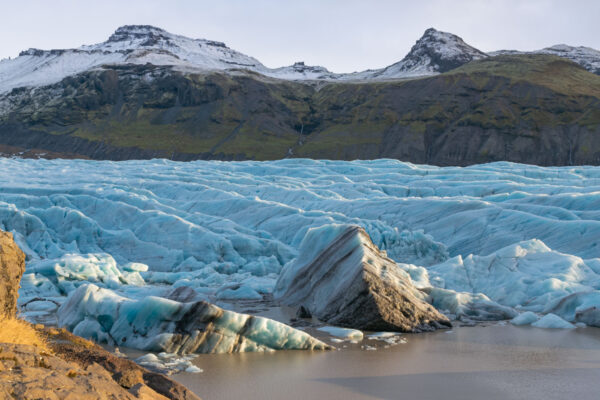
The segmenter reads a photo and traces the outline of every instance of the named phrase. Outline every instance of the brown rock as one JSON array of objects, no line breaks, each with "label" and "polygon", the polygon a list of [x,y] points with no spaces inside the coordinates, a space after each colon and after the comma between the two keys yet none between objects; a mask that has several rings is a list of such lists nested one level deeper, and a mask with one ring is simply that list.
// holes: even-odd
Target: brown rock
[{"label": "brown rock", "polygon": [[[101,347],[89,341],[76,336],[61,328],[56,335],[49,336],[49,346],[53,352],[67,362],[73,363],[87,371],[88,375],[97,376],[107,376],[121,388],[126,387],[132,388],[141,383],[158,394],[172,400],[199,400],[201,399],[182,385],[161,374],[149,371],[130,360],[119,357],[105,350]],[[133,396],[130,390],[127,394]],[[151,399],[161,397],[150,397]],[[143,392],[147,392],[144,388]]]},{"label": "brown rock", "polygon": [[144,381],[142,371],[138,369],[126,369],[115,374],[115,380],[123,387],[129,389],[133,387],[138,384],[143,384]]},{"label": "brown rock", "polygon": [[[142,380],[142,373],[144,369],[130,362],[118,366],[112,365],[123,378],[132,381],[136,379],[141,380],[128,390],[124,390],[122,382],[117,382],[108,370],[97,363],[91,363],[85,368],[77,362],[72,362],[59,358],[60,354],[54,355],[45,354],[33,346],[10,344],[0,344],[1,354],[18,364],[18,368],[0,370],[0,399],[36,399],[59,400],[102,400],[106,399],[117,400],[133,400],[137,399],[152,400],[181,399],[199,399],[193,395],[186,394],[184,388],[164,377],[161,388],[167,392],[165,396],[158,393]],[[37,363],[42,357],[45,361],[47,366],[42,368]],[[130,367],[131,374],[126,373],[123,367]]]},{"label": "brown rock", "polygon": [[142,399],[153,400],[168,400],[168,398],[161,395],[157,393],[151,389],[147,386],[141,383],[136,384],[136,385],[129,389],[129,392],[138,398]]},{"label": "brown rock", "polygon": [[[9,344],[0,344],[3,354],[8,355],[17,362],[19,368],[6,369],[0,372],[0,398],[64,400],[107,399],[130,400],[137,398],[125,390],[106,373],[90,373],[75,363],[66,361],[54,355],[44,355],[36,348],[32,346]],[[46,361],[48,367],[40,367],[38,362],[41,357]],[[1,397],[5,393],[9,397]]]},{"label": "brown rock", "polygon": [[25,268],[25,255],[16,244],[11,233],[0,231],[0,318],[5,317],[14,317],[16,314],[17,306],[18,290],[20,286],[20,280]]}]

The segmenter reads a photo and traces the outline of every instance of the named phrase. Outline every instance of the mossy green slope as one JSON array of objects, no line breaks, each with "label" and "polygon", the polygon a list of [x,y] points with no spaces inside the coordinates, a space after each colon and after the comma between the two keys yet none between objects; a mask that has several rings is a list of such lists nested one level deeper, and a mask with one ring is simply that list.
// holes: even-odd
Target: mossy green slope
[{"label": "mossy green slope", "polygon": [[[33,92],[20,88],[1,100],[0,143],[15,145],[41,143],[53,151],[51,137],[67,151],[97,158],[141,158],[159,156],[183,159],[206,158],[271,160],[290,156],[301,157],[343,159],[390,157],[413,162],[454,165],[503,160],[549,165],[600,164],[600,76],[592,74],[570,61],[547,55],[498,56],[470,63],[447,73],[427,78],[391,82],[309,84],[276,80],[245,72],[229,74],[186,74],[163,67],[145,66],[108,67],[64,80],[58,84]],[[18,136],[8,129],[21,130]]]}]

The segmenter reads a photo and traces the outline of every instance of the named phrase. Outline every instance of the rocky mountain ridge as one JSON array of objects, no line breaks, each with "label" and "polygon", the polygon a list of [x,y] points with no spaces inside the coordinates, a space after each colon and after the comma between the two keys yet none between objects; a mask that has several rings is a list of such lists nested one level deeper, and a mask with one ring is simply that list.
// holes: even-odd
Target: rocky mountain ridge
[{"label": "rocky mountain ridge", "polygon": [[364,79],[372,79],[383,78],[392,79],[400,77],[409,77],[428,76],[449,71],[471,61],[486,58],[487,54],[467,44],[459,37],[450,33],[438,31],[430,27],[411,49],[409,53],[399,62],[377,71],[364,75]]},{"label": "rocky mountain ridge", "polygon": [[119,160],[137,158],[265,160],[293,157],[340,159],[396,158],[405,161],[443,165],[462,165],[503,160],[548,165],[600,164],[600,145],[597,134],[600,121],[600,77],[566,58],[548,54],[504,54],[488,56],[453,35],[429,29],[404,60],[385,69],[343,75],[299,62],[289,67],[268,70],[256,60],[228,48],[222,43],[184,38],[154,27],[130,26],[120,28],[104,43],[71,50],[31,50],[16,59],[0,61],[0,154],[37,157],[76,157]]},{"label": "rocky mountain ridge", "polygon": [[[57,82],[64,78],[107,65],[147,64],[171,66],[181,71],[188,72],[244,70],[279,79],[307,81],[369,81],[403,79],[433,75],[451,70],[474,60],[478,60],[493,55],[515,53],[515,51],[501,51],[487,54],[467,44],[459,36],[429,28],[402,60],[384,68],[344,74],[331,72],[324,67],[305,65],[302,61],[289,66],[271,69],[265,66],[258,60],[227,47],[224,43],[205,39],[193,39],[170,33],[162,29],[148,25],[126,25],[119,28],[104,42],[72,49],[43,50],[31,48],[20,53],[19,57],[0,61],[0,93],[21,87],[39,87]],[[551,54],[570,59],[594,73],[600,72],[600,52],[593,49],[559,45],[528,54]]]},{"label": "rocky mountain ridge", "polygon": [[553,55],[568,59],[575,62],[592,73],[600,75],[600,51],[589,47],[580,46],[576,47],[563,44],[560,44],[534,51],[525,52],[514,50],[501,50],[488,53],[491,56],[503,55],[532,54],[546,54]]}]

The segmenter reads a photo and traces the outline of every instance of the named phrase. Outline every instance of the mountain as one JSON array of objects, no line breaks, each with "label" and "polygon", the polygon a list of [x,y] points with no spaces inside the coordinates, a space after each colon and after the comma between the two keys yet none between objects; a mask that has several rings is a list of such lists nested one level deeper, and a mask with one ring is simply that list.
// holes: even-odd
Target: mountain
[{"label": "mountain", "polygon": [[580,46],[576,47],[563,44],[548,47],[540,50],[528,52],[522,52],[514,50],[502,50],[489,53],[491,56],[511,54],[549,54],[572,60],[583,67],[590,72],[600,75],[600,51],[592,48]]},{"label": "mountain", "polygon": [[43,50],[31,49],[21,52],[18,58],[0,61],[0,94],[18,87],[35,87],[55,83],[67,77],[107,65],[146,64],[173,66],[176,70],[188,72],[245,70],[276,78],[288,80],[360,80],[397,79],[436,74],[456,67],[475,59],[486,57],[484,53],[466,44],[457,36],[429,28],[402,61],[382,69],[346,74],[333,73],[320,66],[309,66],[302,62],[297,62],[291,66],[270,69],[254,58],[229,48],[222,42],[200,39],[193,39],[169,33],[162,29],[146,25],[130,25],[120,27],[104,42],[92,45],[85,45],[75,49]]},{"label": "mountain", "polygon": [[528,53],[511,50],[502,50],[487,54],[469,45],[456,35],[429,28],[401,61],[383,68],[352,73],[334,73],[321,66],[310,66],[301,61],[289,66],[269,69],[256,59],[229,48],[223,42],[201,39],[193,39],[170,33],[162,29],[147,25],[127,25],[119,28],[104,42],[92,45],[85,45],[75,49],[57,49],[51,50],[29,49],[20,53],[19,58],[0,60],[0,94],[21,87],[38,87],[55,83],[67,77],[109,65],[147,64],[169,66],[179,71],[194,73],[210,71],[248,71],[279,79],[306,81],[362,81],[403,79],[427,76],[443,73],[475,60],[479,60],[490,56],[510,54],[552,54],[575,61],[593,73],[600,74],[600,51],[589,48],[559,45]]},{"label": "mountain", "polygon": [[429,29],[402,61],[386,68],[350,74],[338,74],[299,62],[289,67],[269,69],[255,59],[235,51],[218,42],[181,37],[150,26],[126,26],[118,29],[105,43],[68,50],[28,50],[15,59],[0,62],[0,154],[53,157],[84,157],[113,160],[161,157],[183,160],[200,159],[252,159],[261,160],[295,157],[342,159],[396,158],[407,161],[443,165],[461,165],[502,160],[549,165],[600,164],[600,78],[568,59],[549,54],[508,54],[489,56],[466,44],[457,36]]},{"label": "mountain", "polygon": [[0,93],[22,86],[41,86],[57,82],[67,77],[107,65],[140,64],[168,65],[187,70],[222,70],[232,68],[244,68],[260,71],[267,69],[259,61],[229,48],[220,42],[198,39],[191,39],[169,33],[159,28],[143,25],[141,26],[124,26],[119,28],[103,43],[64,50],[47,50],[31,49],[21,52],[18,58],[0,61]]},{"label": "mountain", "polygon": [[367,79],[378,78],[384,78],[388,79],[410,77],[427,76],[448,71],[474,60],[478,60],[488,57],[488,55],[473,47],[467,44],[459,37],[453,34],[438,31],[430,27],[411,49],[409,53],[401,61],[380,70],[358,74],[356,75]]}]

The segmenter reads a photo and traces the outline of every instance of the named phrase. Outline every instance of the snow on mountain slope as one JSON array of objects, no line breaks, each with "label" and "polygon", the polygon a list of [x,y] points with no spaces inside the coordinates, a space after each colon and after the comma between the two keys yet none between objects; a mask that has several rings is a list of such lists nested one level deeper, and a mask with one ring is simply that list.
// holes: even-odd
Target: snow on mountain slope
[{"label": "snow on mountain slope", "polygon": [[551,54],[570,59],[571,60],[579,64],[589,71],[600,75],[600,51],[592,48],[580,46],[581,47],[575,47],[561,44],[539,50],[537,53],[544,54]]},{"label": "snow on mountain slope", "polygon": [[[238,69],[253,71],[270,77],[289,80],[379,80],[412,78],[442,73],[472,61],[484,58],[489,55],[467,44],[459,36],[429,28],[401,61],[384,68],[346,74],[334,73],[321,66],[309,66],[300,61],[290,66],[271,69],[265,66],[256,59],[229,48],[224,43],[201,39],[193,39],[171,33],[156,27],[145,25],[127,25],[119,28],[103,43],[82,46],[76,49],[56,50],[46,50],[30,49],[22,52],[19,57],[0,61],[0,94],[17,87],[30,86],[35,87],[54,83],[68,76],[110,64],[151,64],[172,66],[178,70],[189,71],[227,70]],[[574,60],[589,70],[596,73],[600,72],[600,52],[589,48],[558,45],[536,52],[556,55]],[[491,52],[490,55],[520,53],[516,51]]]},{"label": "snow on mountain slope", "polygon": [[108,40],[98,44],[82,46],[76,49],[56,50],[48,50],[30,49],[22,52],[17,58],[0,61],[0,93],[9,91],[14,88],[25,86],[41,86],[54,83],[66,77],[106,65],[119,64],[150,64],[172,66],[179,70],[195,72],[201,71],[243,69],[280,79],[297,80],[336,80],[343,74],[335,74],[320,66],[309,66],[300,61],[290,66],[271,69],[266,67],[254,58],[228,48],[224,43],[201,39],[192,39],[179,35],[172,34],[162,29],[145,25],[130,25],[118,28]]},{"label": "snow on mountain slope", "polygon": [[113,64],[125,61],[126,56],[121,53],[88,52],[75,50],[64,50],[42,51],[31,49],[21,53],[18,58],[0,61],[0,93],[6,92],[12,89],[25,86],[29,87],[43,86],[57,82],[68,76],[92,69],[104,64]]},{"label": "snow on mountain slope", "polygon": [[488,55],[473,47],[467,44],[459,37],[450,33],[438,31],[430,27],[411,49],[409,53],[399,62],[382,69],[373,71],[367,71],[353,75],[354,78],[371,79],[382,79],[405,78],[431,75],[448,71],[471,61],[488,57]]},{"label": "snow on mountain slope", "polygon": [[290,66],[282,67],[262,72],[263,74],[280,79],[297,80],[335,80],[343,77],[346,74],[339,74],[333,73],[321,66],[308,66],[303,62],[297,62]]},{"label": "snow on mountain slope", "polygon": [[54,83],[68,76],[99,67],[106,64],[142,64],[171,65],[185,69],[218,70],[241,68],[262,72],[268,70],[259,61],[229,48],[223,43],[200,39],[194,39],[172,34],[154,26],[122,26],[104,43],[82,46],[76,49],[58,50],[46,50],[30,49],[22,52],[18,58],[0,61],[0,93],[22,86],[39,86]]},{"label": "snow on mountain slope", "polygon": [[48,50],[30,49],[22,52],[17,58],[0,61],[0,93],[9,91],[14,88],[25,86],[42,86],[57,82],[65,77],[110,64],[143,64],[168,65],[184,71],[196,71],[246,69],[276,78],[296,80],[337,79],[339,75],[332,73],[323,67],[306,66],[302,61],[286,67],[271,69],[266,67],[257,60],[227,47],[224,43],[201,39],[191,39],[183,36],[172,34],[156,27],[143,25],[121,26],[103,43],[82,46],[76,49],[56,50]]},{"label": "snow on mountain slope", "polygon": [[600,74],[600,51],[589,47],[585,47],[581,46],[577,47],[563,44],[559,44],[539,50],[528,52],[523,52],[515,50],[501,50],[488,53],[491,56],[502,55],[506,54],[510,55],[515,54],[549,54],[572,60],[594,74]]}]

